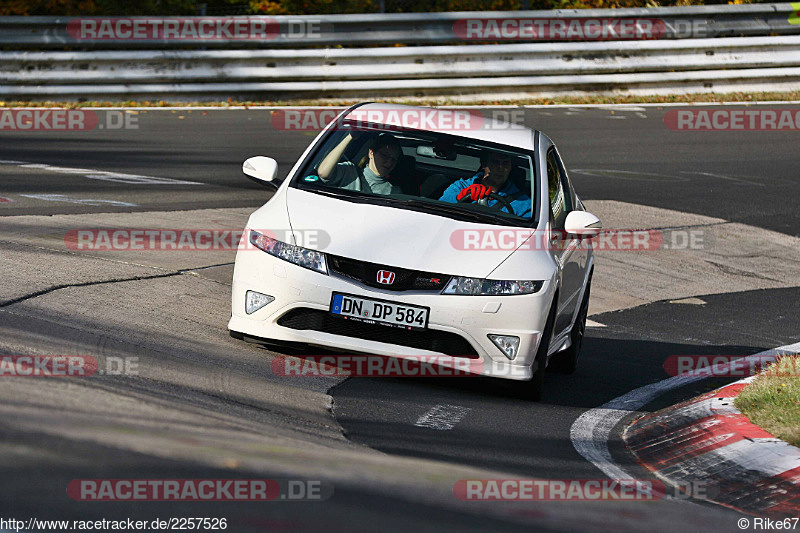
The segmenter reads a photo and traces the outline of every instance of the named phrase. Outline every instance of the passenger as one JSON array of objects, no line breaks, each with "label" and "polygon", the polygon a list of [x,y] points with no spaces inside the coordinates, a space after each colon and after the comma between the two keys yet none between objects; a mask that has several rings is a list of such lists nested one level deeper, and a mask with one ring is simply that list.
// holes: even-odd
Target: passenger
[{"label": "passenger", "polygon": [[385,133],[378,135],[370,142],[367,156],[357,165],[349,161],[339,162],[346,148],[353,139],[352,134],[348,134],[323,160],[317,170],[318,176],[324,183],[345,189],[372,193],[382,195],[401,194],[400,187],[390,182],[390,174],[395,168],[402,155],[402,151],[399,143],[395,137]]}]

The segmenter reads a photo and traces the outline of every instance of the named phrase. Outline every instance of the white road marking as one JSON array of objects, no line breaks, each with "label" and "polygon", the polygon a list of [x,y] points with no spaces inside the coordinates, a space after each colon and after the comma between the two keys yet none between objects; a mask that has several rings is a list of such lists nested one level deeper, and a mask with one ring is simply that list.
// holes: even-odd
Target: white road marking
[{"label": "white road marking", "polygon": [[606,325],[592,320],[587,318],[586,322],[586,326],[588,327],[601,328],[606,327]]},{"label": "white road marking", "polygon": [[81,175],[87,178],[112,182],[131,184],[158,185],[204,185],[203,183],[183,180],[131,174],[115,172],[76,168],[52,166],[45,164],[28,163],[22,161],[0,160],[0,164],[19,166],[20,168],[35,169],[58,173],[66,174]]},{"label": "white road marking", "polygon": [[691,297],[692,298],[687,298],[672,300],[669,301],[669,303],[674,304],[678,304],[701,305],[706,305],[707,302],[699,298]]},{"label": "white road marking", "polygon": [[418,418],[414,425],[418,427],[424,427],[439,430],[451,430],[458,422],[464,418],[471,409],[460,406],[445,404],[440,404],[435,406]]},{"label": "white road marking", "polygon": [[569,169],[569,173],[577,173],[591,176],[611,178],[639,181],[676,182],[685,182],[692,180],[687,177],[647,172],[641,172],[610,169]]},{"label": "white road marking", "polygon": [[613,105],[602,105],[599,107],[608,107],[616,111],[639,112],[645,111],[645,108],[640,106],[632,106],[625,104],[615,104],[617,105],[611,104]]},{"label": "white road marking", "polygon": [[765,184],[743,178],[734,177],[730,176],[713,173],[706,172],[686,171],[681,171],[682,173],[713,177],[734,182],[737,183],[756,186],[765,186]]},{"label": "white road marking", "polygon": [[[698,375],[678,375],[662,381],[644,386],[629,392],[599,407],[585,412],[573,423],[570,432],[570,437],[576,451],[612,479],[633,479],[625,470],[614,462],[608,447],[608,439],[614,427],[624,418],[664,393],[691,383],[705,379],[708,376]],[[787,353],[796,353],[800,348],[800,343],[795,343],[752,355],[743,359],[756,358],[760,359],[765,356],[775,356]]]},{"label": "white road marking", "polygon": [[138,204],[112,200],[94,199],[80,199],[70,198],[64,195],[58,194],[23,194],[19,196],[46,201],[69,203],[94,206],[104,205],[108,205],[126,207],[136,207]]}]

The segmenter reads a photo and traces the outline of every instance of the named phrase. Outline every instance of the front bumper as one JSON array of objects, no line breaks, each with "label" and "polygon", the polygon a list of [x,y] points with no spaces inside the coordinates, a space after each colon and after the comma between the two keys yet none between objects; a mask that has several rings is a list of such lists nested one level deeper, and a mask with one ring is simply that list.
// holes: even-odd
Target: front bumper
[{"label": "front bumper", "polygon": [[[328,312],[333,292],[347,293],[367,298],[376,298],[430,308],[428,330],[454,334],[463,338],[472,349],[471,357],[479,359],[483,363],[474,367],[477,374],[517,380],[528,380],[536,369],[532,366],[552,298],[551,284],[547,281],[539,292],[529,295],[501,296],[458,296],[412,291],[396,292],[371,288],[349,279],[323,274],[297,266],[260,251],[247,249],[237,254],[232,287],[232,316],[227,328],[253,337],[301,343],[351,352],[391,356],[417,356],[442,355],[443,352],[399,344],[402,331],[387,327],[387,342],[338,334],[331,327],[314,329],[297,329],[296,320],[292,328],[279,324],[281,318],[294,311],[293,317],[301,313],[296,310],[313,310],[316,315]],[[510,361],[489,339],[488,334],[512,335],[520,337],[520,345],[516,358]],[[250,315],[245,314],[245,294],[248,289],[273,296],[274,301]],[[467,354],[449,353],[454,356]]]}]

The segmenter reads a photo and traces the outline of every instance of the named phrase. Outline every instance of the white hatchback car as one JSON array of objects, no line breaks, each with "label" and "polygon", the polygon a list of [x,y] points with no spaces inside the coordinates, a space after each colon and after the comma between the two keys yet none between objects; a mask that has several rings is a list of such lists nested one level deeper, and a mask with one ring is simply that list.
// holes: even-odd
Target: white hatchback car
[{"label": "white hatchback car", "polygon": [[575,370],[585,327],[594,257],[585,239],[600,232],[600,220],[584,210],[553,142],[542,132],[466,112],[380,104],[361,104],[346,110],[318,135],[282,182],[277,182],[277,161],[261,156],[246,160],[242,171],[253,179],[278,186],[273,197],[250,216],[244,235],[250,249],[240,249],[236,258],[232,291],[231,336],[273,344],[296,343],[381,356],[437,356],[474,361],[475,373],[522,381],[528,397],[539,400],[548,363],[568,373]]}]

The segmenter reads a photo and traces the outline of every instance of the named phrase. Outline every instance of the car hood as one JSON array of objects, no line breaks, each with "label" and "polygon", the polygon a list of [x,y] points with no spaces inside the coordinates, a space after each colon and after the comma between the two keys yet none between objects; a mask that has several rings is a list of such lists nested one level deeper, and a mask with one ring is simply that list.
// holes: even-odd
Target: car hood
[{"label": "car hood", "polygon": [[[451,238],[464,230],[509,229],[501,226],[464,222],[426,213],[377,205],[351,202],[288,187],[286,191],[286,205],[292,231],[318,230],[321,235],[319,249],[332,254],[379,264],[435,273],[485,278],[514,251],[512,250],[462,250],[452,243]],[[519,229],[513,231],[532,231]]]}]

